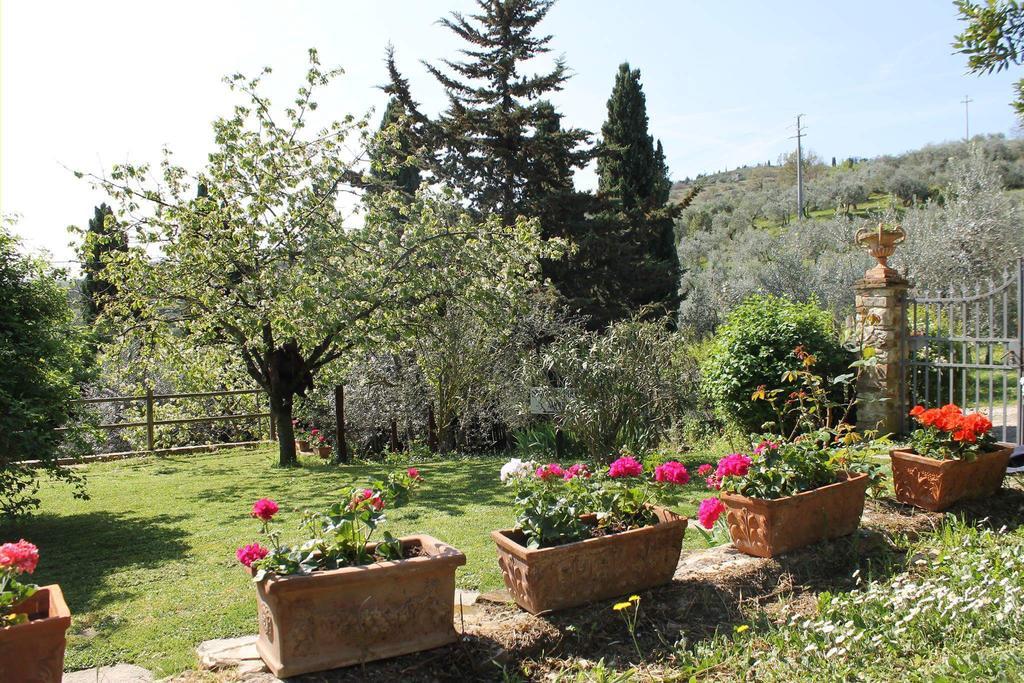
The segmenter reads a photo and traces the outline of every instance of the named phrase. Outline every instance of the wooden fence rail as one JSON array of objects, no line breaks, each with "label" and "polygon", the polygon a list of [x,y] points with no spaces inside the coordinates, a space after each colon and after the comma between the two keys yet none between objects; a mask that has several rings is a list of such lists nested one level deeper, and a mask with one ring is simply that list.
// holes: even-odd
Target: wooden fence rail
[{"label": "wooden fence rail", "polygon": [[245,413],[166,419],[157,419],[157,401],[191,398],[209,398],[231,396],[263,394],[262,389],[250,389],[198,392],[156,394],[149,388],[144,395],[135,396],[92,397],[73,400],[77,404],[145,403],[145,421],[106,423],[95,425],[100,429],[111,430],[146,427],[146,450],[131,453],[155,452],[155,430],[157,426],[168,425],[206,423],[252,419],[268,419],[270,440],[276,439],[276,428],[269,412]]}]

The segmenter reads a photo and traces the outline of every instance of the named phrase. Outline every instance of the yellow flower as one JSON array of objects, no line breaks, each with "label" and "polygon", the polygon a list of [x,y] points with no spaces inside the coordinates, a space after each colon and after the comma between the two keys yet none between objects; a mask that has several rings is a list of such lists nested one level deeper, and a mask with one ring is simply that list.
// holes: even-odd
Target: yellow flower
[{"label": "yellow flower", "polygon": [[621,602],[617,603],[613,606],[613,610],[619,611],[630,608],[633,604],[630,602]]},{"label": "yellow flower", "polygon": [[629,599],[630,602],[639,602],[641,598],[637,595],[631,595]]},{"label": "yellow flower", "polygon": [[749,625],[745,624],[739,626],[735,628],[736,633],[741,633],[749,629]]}]

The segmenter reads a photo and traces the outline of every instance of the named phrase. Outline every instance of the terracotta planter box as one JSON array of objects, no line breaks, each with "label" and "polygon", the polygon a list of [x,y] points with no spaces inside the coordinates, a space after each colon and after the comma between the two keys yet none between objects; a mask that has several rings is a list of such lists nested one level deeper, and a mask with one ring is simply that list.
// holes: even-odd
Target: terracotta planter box
[{"label": "terracotta planter box", "polygon": [[655,508],[660,523],[646,527],[549,548],[527,549],[522,531],[512,530],[493,531],[491,535],[497,546],[498,560],[507,587],[521,607],[533,614],[545,613],[640,591],[670,582],[679,560],[687,519],[665,508]]},{"label": "terracotta planter box", "polygon": [[43,586],[30,598],[23,603],[17,611],[29,613],[30,622],[0,629],[0,681],[44,683],[59,683],[62,679],[66,640],[66,630],[70,627],[71,615],[58,585]]},{"label": "terracotta planter box", "polygon": [[317,448],[317,452],[320,457],[325,459],[330,458],[333,450],[331,446],[322,446]]},{"label": "terracotta planter box", "polygon": [[422,555],[407,559],[285,577],[270,577],[257,585],[259,632],[257,650],[274,675],[280,678],[357,664],[438,647],[456,641],[457,635],[453,623],[456,568],[465,564],[466,558],[461,552],[427,535],[412,535],[401,539],[404,548],[418,548]]},{"label": "terracotta planter box", "polygon": [[957,501],[990,496],[996,493],[1001,487],[1013,447],[1000,447],[995,450],[980,454],[974,461],[954,460],[939,460],[915,454],[911,450],[895,449],[890,451],[894,489],[898,501],[932,511],[945,510]]},{"label": "terracotta planter box", "polygon": [[304,453],[311,452],[310,442],[303,440],[296,440],[295,442],[297,450]]},{"label": "terracotta planter box", "polygon": [[742,552],[758,557],[771,558],[801,547],[851,534],[858,528],[863,510],[869,478],[865,473],[848,476],[844,474],[836,483],[786,497],[772,500],[751,498],[724,492],[719,496],[726,508],[727,521],[733,545]]}]

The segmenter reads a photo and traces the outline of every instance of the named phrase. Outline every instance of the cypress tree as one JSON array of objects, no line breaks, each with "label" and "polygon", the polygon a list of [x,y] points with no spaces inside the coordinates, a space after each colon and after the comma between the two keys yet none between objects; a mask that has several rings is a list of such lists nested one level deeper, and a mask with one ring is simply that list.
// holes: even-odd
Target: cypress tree
[{"label": "cypress tree", "polygon": [[115,286],[105,278],[103,272],[110,256],[116,252],[128,250],[128,239],[124,229],[118,225],[109,206],[102,202],[101,205],[94,208],[94,216],[89,221],[79,253],[84,275],[82,285],[83,300],[85,317],[90,324],[103,312],[106,302],[117,294]]},{"label": "cypress tree", "polygon": [[415,153],[411,139],[412,135],[412,121],[406,110],[405,106],[398,97],[392,96],[389,100],[381,121],[377,144],[371,148],[371,176],[377,181],[370,189],[395,189],[412,196],[419,187],[421,180],[421,170],[415,162],[411,161]]},{"label": "cypress tree", "polygon": [[619,67],[607,106],[609,116],[603,125],[598,159],[599,197],[603,205],[602,221],[617,224],[618,241],[616,258],[610,268],[608,287],[611,299],[620,302],[621,312],[607,311],[613,317],[640,314],[659,316],[671,313],[677,305],[679,269],[675,245],[674,220],[684,205],[669,205],[671,181],[662,145],[649,134],[645,98],[638,69],[631,69],[627,62]]}]

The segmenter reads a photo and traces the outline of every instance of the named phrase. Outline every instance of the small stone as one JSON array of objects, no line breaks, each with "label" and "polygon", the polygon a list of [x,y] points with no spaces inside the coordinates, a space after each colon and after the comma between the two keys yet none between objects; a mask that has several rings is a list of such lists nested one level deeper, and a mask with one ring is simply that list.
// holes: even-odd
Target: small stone
[{"label": "small stone", "polygon": [[454,605],[459,606],[460,604],[464,607],[474,605],[480,597],[480,593],[477,591],[473,591],[458,589],[456,588],[454,598]]},{"label": "small stone", "polygon": [[257,636],[252,635],[241,637],[211,640],[201,643],[196,650],[201,669],[216,670],[227,668],[238,667],[243,665],[250,666],[254,663],[258,663],[261,668],[265,666],[256,649]]},{"label": "small stone", "polygon": [[155,680],[151,672],[139,666],[128,664],[116,664],[118,665],[95,668],[64,674],[62,678],[62,683],[151,683]]},{"label": "small stone", "polygon": [[477,602],[487,602],[495,604],[512,604],[516,602],[514,598],[507,589],[498,589],[500,590],[491,591],[480,594],[477,598]]}]

